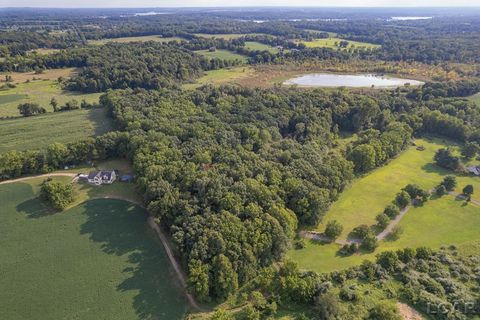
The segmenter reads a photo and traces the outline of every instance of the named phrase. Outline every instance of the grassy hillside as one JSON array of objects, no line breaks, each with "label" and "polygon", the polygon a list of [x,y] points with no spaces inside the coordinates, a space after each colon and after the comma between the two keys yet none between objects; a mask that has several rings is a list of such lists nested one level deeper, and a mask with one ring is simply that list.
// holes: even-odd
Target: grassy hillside
[{"label": "grassy hillside", "polygon": [[37,116],[4,120],[0,120],[0,152],[4,152],[12,149],[19,150],[31,150],[43,148],[54,142],[60,142],[65,143],[90,136],[99,135],[112,130],[112,124],[110,119],[106,115],[106,110],[98,108],[98,109],[68,111],[68,112],[49,113]]},{"label": "grassy hillside", "polygon": [[5,117],[11,117],[20,116],[17,108],[19,104],[29,102],[37,103],[48,111],[53,111],[53,108],[49,104],[51,99],[54,98],[58,101],[59,105],[63,105],[68,101],[74,99],[79,102],[84,99],[88,102],[98,102],[98,99],[101,94],[100,93],[88,94],[83,94],[74,92],[64,91],[60,86],[56,80],[39,80],[18,84],[15,88],[0,90],[0,118]]},{"label": "grassy hillside", "polygon": [[211,52],[208,50],[201,50],[193,51],[196,53],[204,56],[210,58],[215,58],[227,60],[238,60],[242,62],[247,62],[247,57],[227,50],[218,49],[217,51]]},{"label": "grassy hillside", "polygon": [[61,213],[52,213],[37,198],[38,183],[17,183],[0,186],[0,200],[2,207],[0,218],[0,240],[2,244],[0,251],[0,288],[0,301],[2,318],[13,320],[41,318],[50,319],[180,319],[185,311],[185,303],[179,290],[172,281],[174,276],[161,246],[146,224],[146,214],[141,208],[120,200],[91,200]]}]

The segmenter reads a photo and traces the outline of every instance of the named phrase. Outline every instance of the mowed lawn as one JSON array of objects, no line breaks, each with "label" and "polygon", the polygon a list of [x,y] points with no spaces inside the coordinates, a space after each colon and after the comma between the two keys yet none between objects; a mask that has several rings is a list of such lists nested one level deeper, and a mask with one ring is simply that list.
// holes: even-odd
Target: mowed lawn
[{"label": "mowed lawn", "polygon": [[185,312],[186,304],[180,291],[174,282],[174,275],[160,243],[146,223],[146,211],[125,201],[108,199],[90,200],[61,213],[52,213],[36,198],[38,186],[27,183],[16,183],[7,185],[0,185],[0,243],[0,288],[0,318],[12,320],[36,319],[180,319]]},{"label": "mowed lawn", "polygon": [[220,85],[233,82],[237,80],[244,79],[249,77],[255,73],[254,69],[250,67],[245,67],[244,66],[240,67],[228,68],[213,70],[205,72],[205,75],[199,78],[193,83],[184,84],[183,87],[185,89],[194,89],[203,85],[209,84],[216,85]]},{"label": "mowed lawn", "polygon": [[167,43],[172,41],[176,41],[178,42],[182,41],[186,41],[185,39],[178,37],[163,37],[160,35],[150,35],[148,36],[126,37],[114,38],[110,38],[95,40],[90,40],[89,39],[88,44],[97,45],[103,45],[110,42],[122,43],[139,42],[145,42],[152,41],[156,42]]},{"label": "mowed lawn", "polygon": [[215,58],[225,60],[238,60],[244,63],[248,62],[247,61],[247,57],[233,52],[231,51],[221,49],[217,49],[217,50],[212,52],[207,49],[208,50],[201,50],[193,51],[198,54],[199,54],[208,58],[214,59]]},{"label": "mowed lawn", "polygon": [[63,143],[72,142],[90,136],[100,135],[113,129],[113,124],[110,118],[107,117],[107,110],[100,108],[93,108],[95,109],[69,111],[53,113],[48,113],[37,116],[0,120],[0,153],[10,150],[34,150],[43,148],[54,142],[59,142]]},{"label": "mowed lawn", "polygon": [[[357,226],[361,224],[371,225],[375,223],[375,218],[394,198],[397,193],[407,184],[414,183],[425,189],[429,190],[440,183],[445,175],[453,173],[435,165],[433,158],[436,151],[442,147],[455,146],[438,139],[417,139],[415,144],[425,146],[425,151],[418,151],[414,145],[386,165],[368,174],[353,181],[340,196],[338,200],[334,202],[317,229],[323,231],[327,222],[334,219],[338,221],[344,226],[344,230],[340,238],[345,239],[349,233]],[[472,197],[480,200],[480,177],[458,176],[458,193],[467,184],[473,184],[478,192]]]},{"label": "mowed lawn", "polygon": [[[321,244],[317,242],[308,241],[305,249],[289,251],[288,257],[298,262],[302,268],[322,272],[326,272],[341,269],[358,264],[366,258],[373,258],[378,251],[408,247],[428,246],[434,248],[449,244],[463,245],[480,239],[480,206],[457,199],[451,194],[438,199],[434,195],[431,200],[420,207],[410,209],[399,224],[405,230],[397,241],[381,241],[378,249],[372,254],[362,254],[346,257],[338,255],[339,246],[335,244]],[[452,173],[433,165],[433,157],[437,149],[448,146],[456,146],[438,139],[418,139],[415,144],[425,146],[426,151],[419,151],[414,147],[410,148],[388,164],[363,177],[358,178],[340,195],[339,200],[334,203],[318,227],[318,231],[324,231],[326,222],[336,219],[345,227],[340,239],[345,239],[354,227],[362,224],[373,225],[375,221],[375,216],[383,210],[394,198],[396,193],[408,183],[415,183],[426,189],[431,189],[441,181],[444,176]],[[457,176],[458,186],[456,192],[460,193],[465,184],[474,184],[475,193],[472,198],[480,201],[480,178],[471,176]]]},{"label": "mowed lawn", "polygon": [[317,39],[310,41],[299,41],[302,43],[308,48],[315,48],[320,47],[336,49],[340,48],[339,44],[342,41],[348,41],[348,46],[342,49],[358,48],[371,49],[375,49],[380,48],[380,45],[363,42],[354,41],[342,39],[335,37],[329,38],[323,38]]},{"label": "mowed lawn", "polygon": [[51,98],[55,98],[58,102],[60,106],[73,99],[77,100],[80,103],[83,99],[90,103],[98,102],[101,93],[85,94],[76,92],[64,91],[60,86],[56,80],[37,80],[33,81],[17,84],[15,88],[0,90],[0,118],[20,116],[19,112],[17,108],[19,104],[29,102],[38,104],[49,112],[53,111],[53,109],[50,105]]}]

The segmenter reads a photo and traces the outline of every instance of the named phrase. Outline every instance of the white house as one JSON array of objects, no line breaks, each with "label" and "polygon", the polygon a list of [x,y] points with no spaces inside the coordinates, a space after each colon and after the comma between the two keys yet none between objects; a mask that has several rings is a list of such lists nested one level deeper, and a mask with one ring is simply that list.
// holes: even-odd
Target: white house
[{"label": "white house", "polygon": [[114,170],[106,170],[102,171],[94,171],[90,172],[87,179],[89,183],[96,184],[96,185],[109,184],[113,183],[116,179],[116,174]]}]

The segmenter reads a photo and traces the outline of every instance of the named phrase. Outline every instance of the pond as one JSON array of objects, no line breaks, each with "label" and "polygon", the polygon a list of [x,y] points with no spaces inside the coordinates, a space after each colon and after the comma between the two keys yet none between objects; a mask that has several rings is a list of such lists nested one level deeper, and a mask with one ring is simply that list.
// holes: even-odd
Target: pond
[{"label": "pond", "polygon": [[284,84],[291,85],[296,85],[304,87],[354,87],[358,88],[365,87],[372,87],[372,85],[376,88],[394,88],[403,86],[407,83],[413,86],[424,84],[421,81],[391,77],[369,74],[357,74],[355,75],[349,74],[313,73],[315,74],[305,74],[285,81]]}]

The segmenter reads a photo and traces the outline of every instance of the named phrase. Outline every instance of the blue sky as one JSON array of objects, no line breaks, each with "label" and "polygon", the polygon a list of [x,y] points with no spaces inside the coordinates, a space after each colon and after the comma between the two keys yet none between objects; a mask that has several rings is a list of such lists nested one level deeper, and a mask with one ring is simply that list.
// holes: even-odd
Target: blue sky
[{"label": "blue sky", "polygon": [[336,6],[370,7],[381,6],[389,7],[408,6],[421,6],[425,7],[434,6],[480,6],[480,0],[376,0],[298,0],[294,1],[290,0],[243,0],[239,1],[213,0],[115,0],[104,0],[100,1],[96,0],[0,0],[0,7],[68,7],[72,8],[79,7],[133,7],[137,8],[142,7],[196,7],[219,6]]}]

